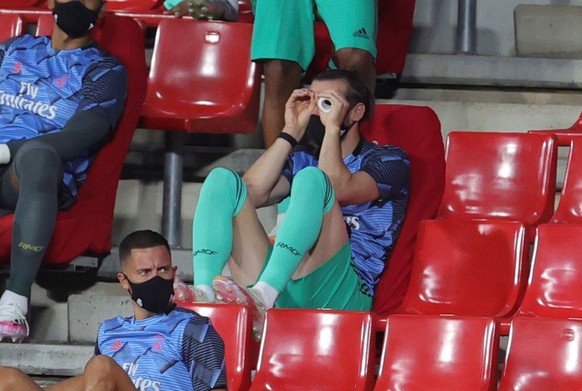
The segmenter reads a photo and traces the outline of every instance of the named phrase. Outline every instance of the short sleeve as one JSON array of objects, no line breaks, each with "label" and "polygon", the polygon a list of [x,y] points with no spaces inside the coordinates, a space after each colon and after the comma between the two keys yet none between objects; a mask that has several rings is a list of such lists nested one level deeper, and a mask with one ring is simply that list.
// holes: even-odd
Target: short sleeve
[{"label": "short sleeve", "polygon": [[402,149],[392,146],[386,146],[373,151],[363,160],[361,170],[368,173],[376,182],[381,198],[390,198],[400,193],[408,188],[410,180],[410,162],[407,155]]}]

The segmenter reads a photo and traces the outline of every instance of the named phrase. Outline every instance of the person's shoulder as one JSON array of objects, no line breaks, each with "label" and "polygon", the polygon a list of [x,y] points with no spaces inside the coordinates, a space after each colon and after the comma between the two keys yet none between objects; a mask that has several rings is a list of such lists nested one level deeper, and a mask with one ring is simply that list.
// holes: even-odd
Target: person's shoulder
[{"label": "person's shoulder", "polygon": [[127,317],[117,316],[116,317],[104,320],[101,322],[100,329],[101,330],[105,331],[118,328],[120,327],[127,322],[131,320],[131,317]]},{"label": "person's shoulder", "polygon": [[406,151],[402,148],[398,146],[389,144],[380,144],[373,142],[365,140],[362,145],[362,153],[365,153],[367,155],[379,155],[399,157],[403,159],[408,159],[408,155]]},{"label": "person's shoulder", "polygon": [[197,324],[209,323],[209,318],[203,316],[192,310],[182,307],[177,306],[167,315],[185,322]]},{"label": "person's shoulder", "polygon": [[45,46],[50,43],[50,38],[45,36],[38,37],[30,34],[26,34],[10,38],[2,43],[2,47],[6,48],[10,47],[10,48],[18,50],[31,49],[41,46]]}]

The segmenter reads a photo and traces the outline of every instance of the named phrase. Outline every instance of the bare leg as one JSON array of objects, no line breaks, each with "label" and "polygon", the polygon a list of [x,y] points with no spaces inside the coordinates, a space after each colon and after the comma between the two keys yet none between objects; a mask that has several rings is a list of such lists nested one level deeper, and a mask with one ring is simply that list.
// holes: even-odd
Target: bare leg
[{"label": "bare leg", "polygon": [[42,391],[42,388],[35,383],[30,377],[20,370],[15,368],[5,367],[0,367],[0,391],[12,391],[16,390],[21,391]]},{"label": "bare leg", "polygon": [[373,97],[376,86],[376,77],[375,62],[373,56],[368,52],[364,50],[353,48],[344,48],[337,51],[334,55],[333,60],[337,67],[341,69],[351,70],[356,71],[369,89]]},{"label": "bare leg", "polygon": [[301,68],[297,62],[285,60],[268,60],[263,63],[263,72],[265,79],[265,95],[261,122],[262,126],[264,143],[266,148],[273,144],[284,126],[284,120],[285,104],[292,92],[296,89],[300,87],[301,77]]},{"label": "bare leg", "polygon": [[101,355],[93,357],[87,364],[83,374],[47,388],[47,391],[135,391],[135,387],[125,371],[113,360],[106,356]]}]

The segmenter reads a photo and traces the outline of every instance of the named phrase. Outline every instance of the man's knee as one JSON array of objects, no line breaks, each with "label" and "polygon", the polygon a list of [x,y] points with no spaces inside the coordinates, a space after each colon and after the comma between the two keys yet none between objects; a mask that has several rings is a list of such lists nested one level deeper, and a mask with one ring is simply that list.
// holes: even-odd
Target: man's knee
[{"label": "man's knee", "polygon": [[217,167],[212,170],[208,175],[203,184],[203,188],[207,190],[216,190],[224,192],[228,188],[233,185],[236,186],[238,182],[242,180],[239,175],[235,172],[229,169],[221,167]]},{"label": "man's knee", "polygon": [[0,391],[17,390],[19,385],[28,377],[25,373],[20,370],[16,368],[8,367],[0,367]]},{"label": "man's knee", "polygon": [[62,169],[62,165],[61,160],[56,150],[51,146],[44,143],[33,140],[23,145],[18,151],[14,159],[15,170],[17,175],[19,178],[26,173],[38,173],[42,171],[43,175],[38,178],[50,179],[50,173],[54,174],[52,179],[60,179],[60,173]]},{"label": "man's knee", "polygon": [[341,69],[352,70],[357,71],[364,70],[369,67],[374,67],[374,57],[368,51],[356,48],[342,48],[335,53],[336,65]]},{"label": "man's knee", "polygon": [[293,186],[303,186],[310,187],[317,184],[327,184],[327,177],[325,173],[320,169],[314,166],[309,166],[301,170],[294,176],[293,181]]},{"label": "man's knee", "polygon": [[295,85],[295,79],[300,78],[301,74],[301,69],[298,63],[291,61],[287,60],[271,59],[272,60],[267,60],[262,64],[263,72],[265,79],[273,82],[284,83],[288,83],[292,80]]},{"label": "man's knee", "polygon": [[[86,364],[83,376],[85,377],[85,382],[87,385],[96,384],[103,384],[114,385],[115,380],[114,373],[118,371],[123,371],[115,361],[109,357],[103,355],[99,355],[91,358]],[[108,389],[106,386],[104,389]]]}]

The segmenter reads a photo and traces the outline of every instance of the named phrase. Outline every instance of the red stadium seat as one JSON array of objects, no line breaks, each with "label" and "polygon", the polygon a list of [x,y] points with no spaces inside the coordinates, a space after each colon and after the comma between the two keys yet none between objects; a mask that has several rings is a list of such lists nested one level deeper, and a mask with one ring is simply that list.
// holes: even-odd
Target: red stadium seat
[{"label": "red stadium seat", "polygon": [[[146,67],[143,34],[137,23],[131,18],[107,15],[100,20],[100,25],[93,34],[93,38],[105,49],[120,59],[127,69],[129,86],[125,110],[113,138],[98,154],[91,167],[86,181],[79,191],[77,201],[70,210],[59,212],[53,236],[44,258],[44,264],[61,264],[70,262],[79,255],[90,254],[97,256],[104,256],[110,251],[114,206],[117,187],[124,161],[139,115],[145,94],[147,71]],[[0,263],[8,263],[10,258],[11,237],[13,213],[0,218]]]},{"label": "red stadium seat", "polygon": [[582,318],[582,261],[582,225],[574,224],[542,224],[538,228],[532,264],[531,273],[524,297],[516,316],[531,316],[545,318]]},{"label": "red stadium seat", "polygon": [[499,319],[511,315],[516,311],[524,290],[527,270],[526,263],[527,256],[524,227],[522,223],[499,221],[492,222],[428,220],[420,224],[410,283],[407,293],[403,301],[401,312],[407,314],[433,314],[467,316],[481,316]]},{"label": "red stadium seat", "polygon": [[565,319],[543,319],[523,317],[516,317],[511,323],[508,346],[505,363],[500,380],[499,391],[530,390],[582,390],[582,321]]},{"label": "red stadium seat", "polygon": [[148,12],[162,6],[163,2],[162,0],[107,0],[106,3],[105,10],[108,12]]},{"label": "red stadium seat", "polygon": [[3,42],[8,39],[20,35],[22,32],[23,22],[21,18],[16,14],[0,14],[0,42]]},{"label": "red stadium seat", "polygon": [[37,24],[35,34],[37,36],[46,36],[51,35],[53,29],[54,23],[54,19],[52,14],[48,13],[47,14],[39,15],[38,19],[36,23]]},{"label": "red stadium seat", "polygon": [[575,123],[566,129],[559,129],[537,130],[530,130],[529,133],[541,133],[550,134],[554,135],[557,141],[558,145],[563,146],[568,146],[572,140],[578,138],[582,137],[582,112],[579,117]]},{"label": "red stadium seat", "polygon": [[256,366],[258,351],[258,343],[254,338],[252,332],[252,321],[249,308],[244,306],[223,304],[182,303],[181,301],[178,305],[182,307],[187,308],[211,319],[213,325],[225,343],[226,366],[228,382],[228,389],[234,391],[245,391],[249,389],[251,384],[251,372]]},{"label": "red stadium seat", "polygon": [[45,6],[46,1],[42,0],[0,0],[0,9],[16,9],[20,10],[20,9],[24,10],[41,7]]},{"label": "red stadium seat", "polygon": [[374,391],[400,390],[413,391],[440,390],[494,391],[497,387],[497,367],[499,347],[499,335],[495,321],[491,318],[393,315],[388,318],[381,359],[380,370]]},{"label": "red stadium seat", "polygon": [[379,315],[385,316],[396,311],[404,296],[408,285],[414,252],[418,225],[421,220],[430,219],[435,217],[443,193],[445,169],[444,150],[439,119],[431,108],[422,106],[394,105],[376,104],[373,120],[362,125],[362,132],[367,139],[382,144],[390,144],[399,146],[407,152],[411,163],[411,183],[410,196],[405,219],[399,238],[387,262],[387,266],[376,288],[373,310]]},{"label": "red stadium seat", "polygon": [[569,155],[564,178],[564,181],[558,205],[550,221],[552,223],[582,223],[582,134],[571,136],[570,148]]},{"label": "red stadium seat", "polygon": [[260,75],[255,64],[250,61],[250,43],[252,32],[252,25],[244,23],[236,23],[196,21],[181,19],[164,19],[159,25],[157,32],[148,84],[147,96],[142,116],[142,126],[146,128],[201,133],[251,133],[256,131],[258,121],[260,88]]},{"label": "red stadium seat", "polygon": [[448,135],[446,151],[446,171],[445,188],[438,216],[445,219],[484,220],[506,220],[523,222],[528,230],[528,238],[533,241],[536,225],[549,221],[553,213],[555,195],[557,148],[553,136],[544,134],[505,133],[497,132],[453,132]]},{"label": "red stadium seat", "polygon": [[273,390],[297,391],[312,390],[324,391],[349,390],[372,390],[374,371],[372,367],[375,342],[371,315],[367,312],[294,309],[270,309],[266,315],[257,371],[250,390],[256,391]]}]

